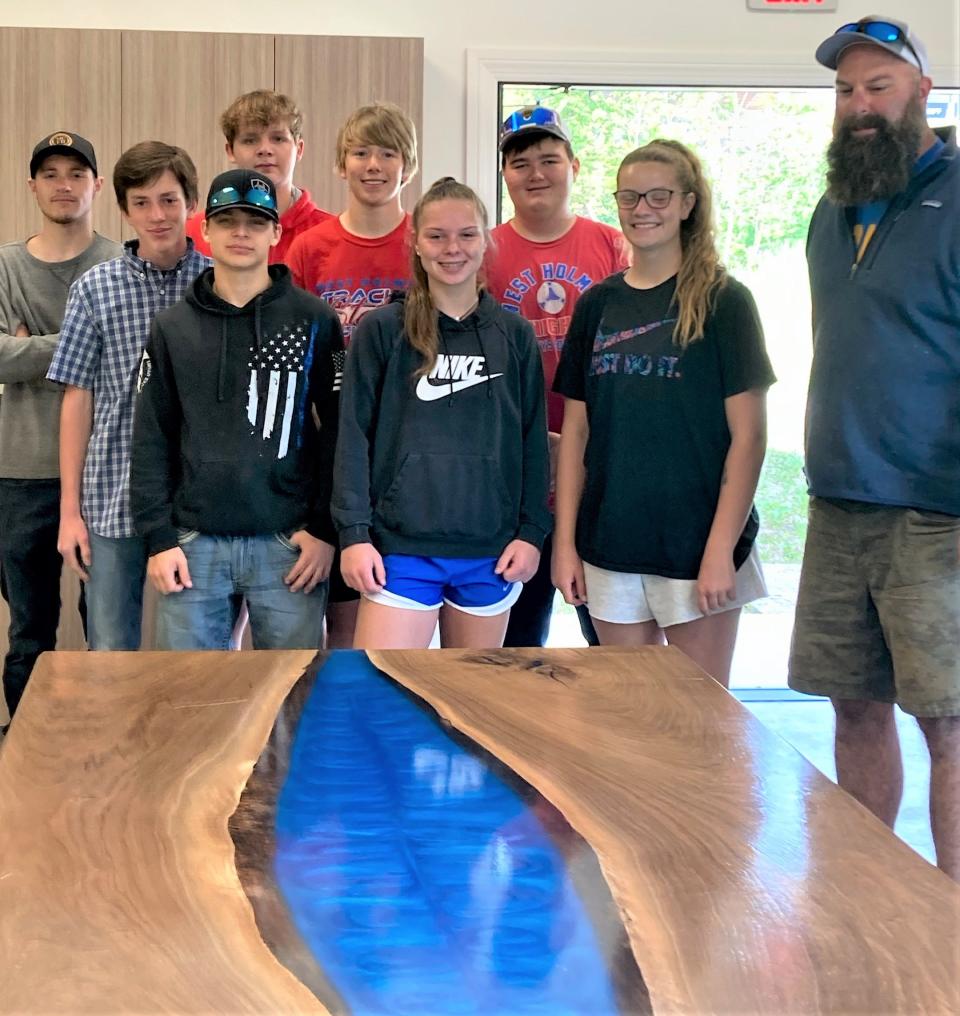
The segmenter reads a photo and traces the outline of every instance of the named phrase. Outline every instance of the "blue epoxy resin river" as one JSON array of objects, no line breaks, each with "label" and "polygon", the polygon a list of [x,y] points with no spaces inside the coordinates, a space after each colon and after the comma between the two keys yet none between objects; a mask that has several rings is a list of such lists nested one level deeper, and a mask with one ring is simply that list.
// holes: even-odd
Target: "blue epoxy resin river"
[{"label": "blue epoxy resin river", "polygon": [[322,667],[300,719],[277,812],[275,876],[296,927],[348,1008],[355,1014],[525,1014],[598,1016],[619,1011],[597,935],[555,840],[539,817],[553,811],[543,800],[497,775],[482,753],[448,734],[433,712],[394,685],[359,652],[337,652]]}]

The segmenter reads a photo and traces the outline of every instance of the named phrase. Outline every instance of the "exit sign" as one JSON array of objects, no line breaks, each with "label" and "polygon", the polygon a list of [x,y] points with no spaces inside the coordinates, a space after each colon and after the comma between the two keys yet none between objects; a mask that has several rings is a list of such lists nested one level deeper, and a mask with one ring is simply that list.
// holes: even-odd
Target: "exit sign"
[{"label": "exit sign", "polygon": [[839,0],[747,0],[747,6],[749,10],[766,11],[787,11],[791,12],[808,11],[819,11],[836,12]]}]

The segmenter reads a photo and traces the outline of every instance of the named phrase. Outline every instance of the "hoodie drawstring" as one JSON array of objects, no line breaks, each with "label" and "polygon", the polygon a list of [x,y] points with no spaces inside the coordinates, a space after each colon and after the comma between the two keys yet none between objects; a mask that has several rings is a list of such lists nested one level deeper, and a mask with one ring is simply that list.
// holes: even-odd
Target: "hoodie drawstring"
[{"label": "hoodie drawstring", "polygon": [[[479,324],[480,316],[478,312],[486,294],[481,291],[477,307],[469,316],[469,321],[475,335],[480,355],[489,373],[489,366]],[[451,362],[446,336],[438,315],[438,333],[448,367]],[[448,369],[447,376],[450,393],[447,403],[448,407],[453,405],[455,399],[454,390],[453,370]],[[507,339],[508,333],[501,321],[495,319],[495,326]],[[486,397],[489,400],[494,398],[493,386],[488,384],[487,388]]]},{"label": "hoodie drawstring", "polygon": [[255,354],[255,361],[259,366],[260,360],[260,353],[262,344],[261,323],[261,300],[259,296],[255,299],[254,310],[254,332]]},{"label": "hoodie drawstring", "polygon": [[227,318],[221,317],[221,332],[219,358],[219,364],[217,384],[217,401],[222,403],[225,399],[225,378],[227,367],[227,346],[228,342],[227,331]]},{"label": "hoodie drawstring", "polygon": [[450,395],[447,403],[448,407],[454,402],[454,389],[452,372],[449,368],[451,361],[448,347],[444,331],[439,321],[439,314],[438,316],[438,332],[443,348],[443,353],[448,366],[447,373],[447,378],[450,391]]},{"label": "hoodie drawstring", "polygon": [[[477,341],[486,371],[489,375],[489,364],[488,364],[480,330],[477,321],[477,316],[475,313],[471,318]],[[486,396],[487,400],[493,399],[493,388],[491,384],[486,384]]]},{"label": "hoodie drawstring", "polygon": [[[250,312],[248,304],[240,308],[227,303],[217,294],[213,284],[213,268],[204,271],[187,291],[186,298],[187,302],[200,309],[215,315],[220,319],[220,342],[216,391],[218,404],[227,400],[228,375],[228,362],[230,347],[229,330],[235,322],[246,317]],[[257,383],[259,387],[260,373],[264,366],[262,362],[264,308],[293,288],[290,279],[289,269],[282,265],[271,265],[269,270],[271,282],[270,287],[252,299],[254,332],[252,355],[248,366],[257,372]]]}]

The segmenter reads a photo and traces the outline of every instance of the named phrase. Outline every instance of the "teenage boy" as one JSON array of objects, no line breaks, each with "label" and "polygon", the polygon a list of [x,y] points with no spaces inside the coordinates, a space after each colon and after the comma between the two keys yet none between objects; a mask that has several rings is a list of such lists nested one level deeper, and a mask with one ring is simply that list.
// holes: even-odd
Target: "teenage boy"
[{"label": "teenage boy", "polygon": [[321,641],[327,577],[335,548],[329,509],[343,340],[337,316],[324,302],[294,287],[285,265],[268,266],[269,252],[281,239],[276,188],[269,176],[249,170],[232,170],[215,177],[208,194],[203,232],[215,262],[189,287],[185,300],[156,316],[140,370],[131,467],[131,504],[137,531],[145,538],[149,556],[147,574],[163,596],[158,607],[157,642],[166,649],[229,648],[237,596],[247,600],[254,648],[317,648]]},{"label": "teenage boy", "polygon": [[60,614],[61,557],[57,552],[60,490],[57,441],[62,388],[44,380],[57,344],[70,284],[91,267],[120,253],[119,245],[93,232],[92,205],[102,185],[92,144],[73,131],[57,131],[40,140],[31,154],[29,185],[43,218],[40,232],[27,240],[0,246],[0,382],[4,387],[0,407],[0,589],[10,609],[9,646],[3,668],[3,686],[9,713],[14,713],[39,653],[54,649]]},{"label": "teenage boy", "polygon": [[141,639],[142,598],[147,560],[146,543],[135,531],[129,503],[129,469],[137,372],[153,319],[159,311],[176,303],[209,262],[185,237],[185,221],[197,206],[197,172],[186,151],[159,141],[144,141],[123,152],[113,171],[113,186],[121,212],[138,237],[126,243],[121,256],[90,269],[72,287],[58,347],[46,377],[65,385],[60,424],[60,523],[58,547],[65,562],[86,584],[88,646],[92,649],[139,649]]},{"label": "teenage boy", "polygon": [[[570,208],[571,189],[581,167],[557,112],[536,105],[520,109],[505,120],[499,133],[503,176],[514,207],[514,218],[493,230],[494,254],[488,261],[486,272],[488,292],[508,311],[520,314],[533,324],[540,349],[548,395],[548,425],[551,454],[551,488],[555,473],[556,455],[562,422],[563,400],[551,389],[576,299],[592,285],[628,266],[621,233],[616,228],[576,215]],[[504,645],[508,647],[544,646],[549,633],[554,594],[550,573],[552,538],[548,535],[537,574],[526,585],[512,610]],[[585,606],[578,609],[581,628],[589,644],[599,644]]]},{"label": "teenage boy", "polygon": [[417,172],[417,142],[414,122],[397,106],[390,103],[378,103],[357,108],[339,130],[336,143],[336,169],[347,184],[347,206],[343,213],[306,232],[292,244],[287,261],[296,283],[330,303],[339,314],[347,343],[360,318],[371,309],[389,302],[392,291],[405,288],[410,279],[409,217],[401,206],[402,190]]},{"label": "teenage boy", "polygon": [[[287,261],[297,284],[328,302],[339,314],[346,343],[363,314],[388,302],[393,291],[405,289],[410,279],[409,217],[401,206],[401,192],[417,171],[417,141],[414,123],[397,105],[377,102],[355,110],[339,130],[336,145],[336,167],[348,186],[346,211],[301,235],[291,246]],[[337,559],[332,570],[327,618],[327,648],[351,648],[360,595],[343,582]]]},{"label": "teenage boy", "polygon": [[[287,252],[297,236],[331,217],[329,213],[317,207],[312,200],[309,191],[294,184],[295,169],[303,154],[304,142],[302,135],[303,115],[289,96],[270,90],[258,90],[239,96],[221,115],[220,124],[224,135],[227,158],[238,168],[253,170],[267,176],[275,185],[282,232],[280,239],[270,251],[269,263],[287,263]],[[201,253],[209,255],[210,251],[202,230],[204,215],[200,213],[190,218],[187,224],[187,234]]]}]

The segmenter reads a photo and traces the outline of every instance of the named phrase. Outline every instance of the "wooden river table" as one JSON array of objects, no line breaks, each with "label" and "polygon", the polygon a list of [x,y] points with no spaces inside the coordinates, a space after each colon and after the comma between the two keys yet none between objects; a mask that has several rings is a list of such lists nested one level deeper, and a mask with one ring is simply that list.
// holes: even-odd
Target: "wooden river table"
[{"label": "wooden river table", "polygon": [[960,1013],[960,888],[923,860],[676,650],[567,650],[179,653],[55,653],[42,656],[0,755],[0,1013],[402,1013],[431,1014],[780,1013]]}]

